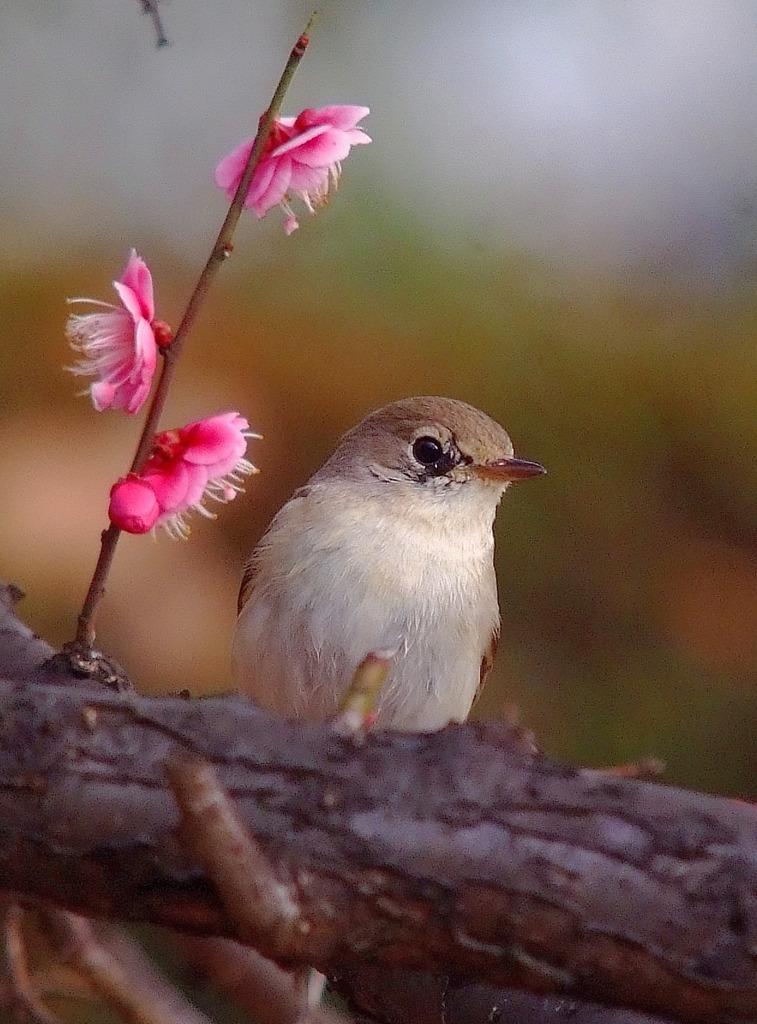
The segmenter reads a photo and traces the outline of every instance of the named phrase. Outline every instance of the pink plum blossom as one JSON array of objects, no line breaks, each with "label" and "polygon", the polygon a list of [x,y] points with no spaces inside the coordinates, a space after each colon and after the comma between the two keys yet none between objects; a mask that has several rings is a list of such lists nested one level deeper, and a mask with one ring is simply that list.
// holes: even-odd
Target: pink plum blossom
[{"label": "pink plum blossom", "polygon": [[[276,205],[280,205],[286,215],[284,230],[289,235],[300,226],[289,202],[292,194],[299,196],[311,213],[326,203],[330,182],[336,189],[341,170],[341,163],[348,155],[352,146],[366,144],[372,141],[356,123],[369,114],[369,107],[343,105],[303,110],[296,118],[284,117],[275,120],[261,160],[255,171],[244,203],[245,207],[252,207],[260,219]],[[215,181],[232,199],[238,187],[253,146],[254,138],[244,142],[220,161],[215,170]]]},{"label": "pink plum blossom", "polygon": [[72,299],[72,303],[86,302],[101,308],[95,312],[71,315],[66,323],[66,335],[72,347],[84,357],[70,370],[75,374],[93,376],[98,379],[90,385],[89,392],[94,408],[99,411],[109,408],[123,409],[133,414],[141,409],[149,393],[156,367],[158,348],[165,348],[170,342],[170,330],[167,325],[154,319],[154,301],[152,276],[145,263],[133,249],[121,279],[112,283],[122,303],[121,307],[91,299]]},{"label": "pink plum blossom", "polygon": [[146,533],[155,526],[163,526],[171,536],[188,537],[189,529],[186,520],[189,513],[194,510],[209,518],[214,516],[202,503],[208,498],[223,502],[231,501],[241,489],[242,477],[258,471],[244,456],[248,438],[260,436],[250,432],[248,422],[236,412],[228,412],[161,433],[156,437],[152,451],[142,471],[117,481],[111,490],[109,512],[109,519],[119,528],[131,533]]}]

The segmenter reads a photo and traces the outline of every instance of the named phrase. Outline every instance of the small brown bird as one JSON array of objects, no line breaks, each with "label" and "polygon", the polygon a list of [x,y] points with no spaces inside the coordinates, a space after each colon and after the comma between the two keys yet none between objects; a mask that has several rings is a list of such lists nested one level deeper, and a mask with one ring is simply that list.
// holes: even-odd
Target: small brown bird
[{"label": "small brown bird", "polygon": [[499,610],[493,558],[493,523],[498,503],[510,483],[544,473],[542,465],[515,458],[509,434],[486,414],[460,401],[435,396],[401,400],[375,411],[344,436],[334,454],[278,512],[247,563],[239,598],[239,615],[232,648],[232,669],[237,686],[264,707],[288,716],[320,721],[333,715],[360,662],[371,652],[391,650],[394,658],[376,707],[377,726],[414,731],[436,730],[451,721],[463,721],[491,667],[499,632]]}]

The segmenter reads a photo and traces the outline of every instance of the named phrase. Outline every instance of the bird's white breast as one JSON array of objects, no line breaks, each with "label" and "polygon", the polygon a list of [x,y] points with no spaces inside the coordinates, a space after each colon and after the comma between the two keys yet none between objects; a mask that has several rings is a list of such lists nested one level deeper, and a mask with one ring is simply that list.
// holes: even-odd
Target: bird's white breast
[{"label": "bird's white breast", "polygon": [[318,721],[333,714],[358,665],[368,653],[388,649],[397,653],[377,706],[379,724],[404,729],[432,729],[466,717],[479,683],[480,664],[499,621],[491,530],[497,500],[471,486],[437,500],[432,493],[418,507],[417,494],[398,487],[380,487],[371,495],[362,488],[358,499],[350,486],[322,488],[315,484],[283,507],[253,556],[254,584],[240,615],[232,650],[233,671],[238,685],[269,709]]}]

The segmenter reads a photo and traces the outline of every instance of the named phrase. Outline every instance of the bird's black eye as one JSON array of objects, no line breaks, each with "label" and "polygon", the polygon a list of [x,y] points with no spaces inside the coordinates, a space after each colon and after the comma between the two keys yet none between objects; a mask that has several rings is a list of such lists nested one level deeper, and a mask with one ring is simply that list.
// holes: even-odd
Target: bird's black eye
[{"label": "bird's black eye", "polygon": [[432,437],[424,436],[415,440],[413,444],[412,450],[414,458],[423,466],[431,466],[438,462],[444,453],[443,448],[439,441]]}]

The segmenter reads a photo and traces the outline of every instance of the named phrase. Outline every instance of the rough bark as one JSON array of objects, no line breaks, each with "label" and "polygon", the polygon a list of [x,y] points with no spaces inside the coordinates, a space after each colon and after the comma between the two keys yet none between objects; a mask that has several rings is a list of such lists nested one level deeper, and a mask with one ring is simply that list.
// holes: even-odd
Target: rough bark
[{"label": "rough bark", "polygon": [[[750,805],[553,764],[538,754],[524,754],[507,726],[454,726],[433,735],[370,734],[362,741],[267,715],[240,698],[147,698],[74,685],[58,660],[52,684],[34,657],[24,667],[35,682],[0,681],[0,885],[4,890],[58,904],[88,916],[148,921],[202,934],[235,936],[285,965],[314,964],[321,972],[346,976],[370,966],[429,972],[607,1002],[693,1021],[757,1019],[757,814]],[[165,765],[179,748],[214,764],[239,813],[300,910],[298,927],[272,941],[235,931],[207,878],[185,851],[177,808],[166,783]],[[15,677],[12,658],[5,659],[5,671]]]}]

